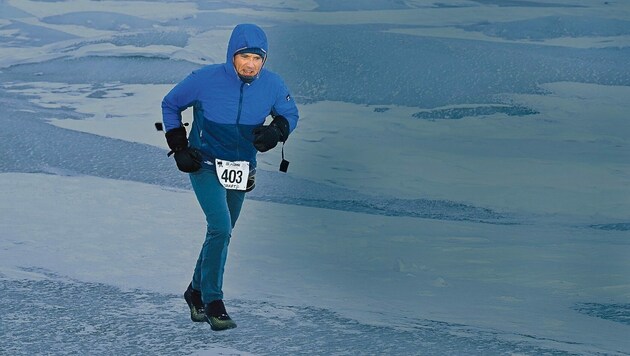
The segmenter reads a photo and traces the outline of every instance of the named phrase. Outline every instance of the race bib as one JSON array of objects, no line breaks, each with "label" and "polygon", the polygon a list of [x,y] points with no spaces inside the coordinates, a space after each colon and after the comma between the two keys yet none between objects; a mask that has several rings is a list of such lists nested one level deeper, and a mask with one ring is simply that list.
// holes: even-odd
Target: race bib
[{"label": "race bib", "polygon": [[220,182],[226,189],[237,190],[246,190],[249,176],[249,161],[228,161],[217,159],[215,159],[215,164],[217,176]]}]

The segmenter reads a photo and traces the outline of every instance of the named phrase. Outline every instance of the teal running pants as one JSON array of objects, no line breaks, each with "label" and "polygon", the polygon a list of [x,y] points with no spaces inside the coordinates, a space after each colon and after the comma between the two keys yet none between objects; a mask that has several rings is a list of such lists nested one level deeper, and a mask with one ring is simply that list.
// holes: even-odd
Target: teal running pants
[{"label": "teal running pants", "polygon": [[207,224],[206,236],[197,261],[192,280],[192,287],[201,291],[202,301],[206,304],[218,299],[223,299],[223,277],[232,230],[235,225],[241,210],[245,195],[245,191],[227,190],[221,185],[214,170],[205,167],[189,175],[197,199],[205,215]]}]

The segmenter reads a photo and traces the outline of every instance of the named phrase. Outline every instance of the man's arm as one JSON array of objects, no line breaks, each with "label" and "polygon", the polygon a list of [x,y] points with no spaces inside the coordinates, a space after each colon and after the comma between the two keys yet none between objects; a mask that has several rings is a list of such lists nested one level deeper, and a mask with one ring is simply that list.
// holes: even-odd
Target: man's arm
[{"label": "man's arm", "polygon": [[[289,125],[289,133],[291,133],[297,126],[299,115],[297,107],[293,98],[290,94],[288,89],[285,84],[281,81],[280,89],[278,92],[274,105],[272,109],[272,116],[281,116],[285,118]],[[285,141],[287,137],[285,137],[283,141]]]},{"label": "man's arm", "polygon": [[166,132],[177,128],[182,127],[182,118],[181,113],[193,104],[197,100],[199,87],[197,83],[199,75],[194,72],[189,75],[189,76],[179,83],[164,97],[161,105],[162,109],[162,119],[164,126],[164,131]]}]

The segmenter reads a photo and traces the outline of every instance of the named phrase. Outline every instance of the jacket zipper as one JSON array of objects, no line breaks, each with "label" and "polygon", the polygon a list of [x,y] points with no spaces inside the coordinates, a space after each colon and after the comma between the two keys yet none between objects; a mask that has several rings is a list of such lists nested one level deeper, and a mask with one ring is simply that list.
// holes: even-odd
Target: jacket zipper
[{"label": "jacket zipper", "polygon": [[243,82],[240,87],[240,93],[238,109],[237,113],[236,124],[238,133],[237,138],[237,144],[236,148],[237,152],[237,156],[240,160],[240,142],[241,136],[240,121],[242,108],[243,96],[244,87],[247,83]]}]

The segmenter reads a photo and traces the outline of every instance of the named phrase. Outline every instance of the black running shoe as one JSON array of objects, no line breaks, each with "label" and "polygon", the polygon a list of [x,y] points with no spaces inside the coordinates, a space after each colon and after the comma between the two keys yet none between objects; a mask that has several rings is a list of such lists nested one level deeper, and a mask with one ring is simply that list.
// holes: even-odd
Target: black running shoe
[{"label": "black running shoe", "polygon": [[224,304],[222,300],[216,300],[212,302],[205,305],[205,310],[206,320],[211,326],[211,330],[218,331],[235,328],[237,327],[236,323],[230,318],[226,311]]},{"label": "black running shoe", "polygon": [[191,315],[191,320],[194,322],[202,322],[206,321],[206,317],[203,303],[201,297],[201,292],[192,288],[192,282],[188,287],[184,294],[184,297],[190,309]]}]

